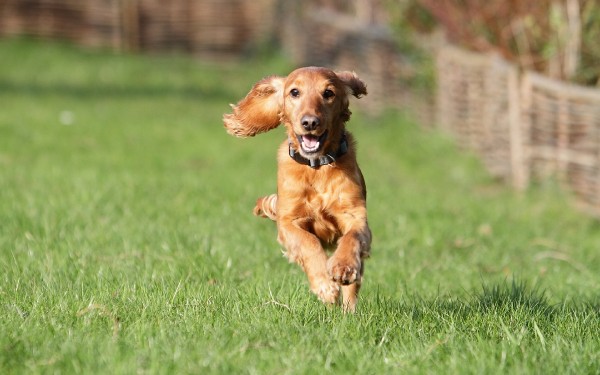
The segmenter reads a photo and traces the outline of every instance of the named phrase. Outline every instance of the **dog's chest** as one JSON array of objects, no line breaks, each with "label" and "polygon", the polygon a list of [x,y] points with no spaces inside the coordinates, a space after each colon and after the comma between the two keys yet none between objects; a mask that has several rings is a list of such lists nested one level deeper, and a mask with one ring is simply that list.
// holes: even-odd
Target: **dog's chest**
[{"label": "dog's chest", "polygon": [[314,234],[325,244],[332,244],[358,221],[364,217],[364,196],[361,183],[360,174],[356,168],[322,167],[317,170],[308,169],[304,166],[300,167],[285,159],[280,165],[278,176],[278,220],[291,220],[298,226]]},{"label": "dog's chest", "polygon": [[326,190],[319,190],[312,187],[308,187],[305,193],[304,211],[308,219],[308,230],[316,235],[318,238],[327,243],[333,243],[342,233],[340,226],[341,196],[330,189]]}]

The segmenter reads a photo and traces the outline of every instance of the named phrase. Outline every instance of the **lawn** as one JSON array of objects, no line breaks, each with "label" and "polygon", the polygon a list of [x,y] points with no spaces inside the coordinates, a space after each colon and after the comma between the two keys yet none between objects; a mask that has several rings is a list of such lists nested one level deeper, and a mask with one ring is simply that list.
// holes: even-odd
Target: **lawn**
[{"label": "lawn", "polygon": [[359,141],[359,159],[369,190],[369,220],[374,239],[357,313],[352,316],[322,305],[309,292],[302,270],[283,259],[274,224],[250,214],[256,197],[275,191],[275,149],[285,136],[282,128],[252,139],[235,139],[225,133],[220,117],[262,76],[288,73],[291,65],[279,56],[248,60],[242,64],[200,62],[184,56],[134,56],[78,50],[67,45],[4,39],[0,45],[0,373],[141,373],[214,374],[557,373],[600,373],[600,224],[572,208],[568,195],[546,182],[518,194],[488,177],[475,157],[458,151],[448,137],[422,129],[402,113],[391,112],[372,118],[357,108],[349,126]]}]

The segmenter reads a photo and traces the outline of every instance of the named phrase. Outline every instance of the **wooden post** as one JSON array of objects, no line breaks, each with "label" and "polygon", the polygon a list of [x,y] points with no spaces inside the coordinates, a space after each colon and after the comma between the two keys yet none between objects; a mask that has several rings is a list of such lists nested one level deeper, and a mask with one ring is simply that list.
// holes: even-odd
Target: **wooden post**
[{"label": "wooden post", "polygon": [[555,159],[557,175],[562,182],[566,182],[564,179],[568,173],[569,155],[569,136],[570,130],[569,126],[568,101],[568,96],[562,91],[558,92],[558,105],[557,128],[556,127],[557,134],[557,138]]},{"label": "wooden post", "polygon": [[532,152],[531,145],[531,122],[532,100],[532,87],[529,72],[524,72],[521,77],[520,96],[519,115],[520,125],[517,130],[520,134],[521,154],[521,162],[515,164],[515,186],[520,189],[524,190],[529,184],[531,172],[531,156]]},{"label": "wooden post", "polygon": [[135,52],[139,51],[140,47],[140,30],[138,4],[137,0],[122,0],[121,4],[121,18],[122,26],[121,45],[124,50]]},{"label": "wooden post", "polygon": [[[508,67],[507,84],[508,82],[508,115],[509,129],[511,166],[512,176],[512,184],[515,189],[520,190],[524,190],[528,184],[526,169],[526,161],[524,151],[524,136],[526,129],[523,122],[524,117],[530,115],[524,112],[524,108],[520,105],[522,104],[521,97],[524,91],[519,92],[519,76],[517,68],[512,65]],[[527,89],[530,91],[530,87]]]}]

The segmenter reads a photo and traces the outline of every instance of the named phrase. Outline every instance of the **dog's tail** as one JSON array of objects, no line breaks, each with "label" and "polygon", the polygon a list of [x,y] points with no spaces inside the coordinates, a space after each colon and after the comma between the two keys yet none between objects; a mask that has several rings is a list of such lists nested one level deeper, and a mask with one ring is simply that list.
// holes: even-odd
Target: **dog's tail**
[{"label": "dog's tail", "polygon": [[271,219],[271,220],[276,221],[276,216],[277,218],[276,212],[277,196],[276,194],[272,194],[267,196],[259,198],[256,203],[256,205],[253,211],[254,215]]}]

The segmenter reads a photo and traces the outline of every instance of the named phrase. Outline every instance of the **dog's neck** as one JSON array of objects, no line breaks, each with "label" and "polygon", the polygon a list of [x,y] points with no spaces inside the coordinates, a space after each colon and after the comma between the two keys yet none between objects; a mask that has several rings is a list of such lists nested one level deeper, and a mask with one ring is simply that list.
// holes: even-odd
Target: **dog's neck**
[{"label": "dog's neck", "polygon": [[303,157],[300,153],[293,148],[291,142],[289,142],[289,153],[290,157],[298,163],[309,166],[314,169],[318,169],[320,167],[324,165],[328,165],[335,162],[339,158],[348,152],[348,144],[347,137],[344,131],[340,140],[337,150],[333,151],[327,152],[323,155],[317,158],[307,158]]}]

